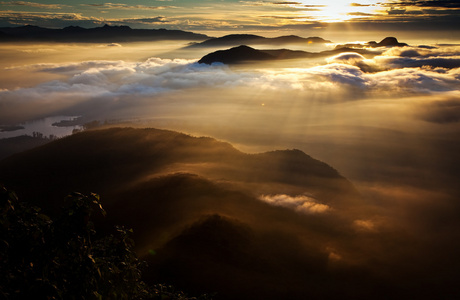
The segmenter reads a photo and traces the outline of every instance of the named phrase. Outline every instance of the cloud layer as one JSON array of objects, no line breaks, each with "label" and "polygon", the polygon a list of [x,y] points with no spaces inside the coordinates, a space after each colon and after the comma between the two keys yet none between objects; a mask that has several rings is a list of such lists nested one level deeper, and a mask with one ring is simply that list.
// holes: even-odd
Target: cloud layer
[{"label": "cloud layer", "polygon": [[366,59],[357,53],[347,53],[326,59],[328,63],[316,66],[303,68],[286,68],[268,69],[262,66],[255,66],[251,69],[246,68],[241,70],[218,64],[209,65],[199,64],[194,60],[151,58],[143,62],[113,61],[87,61],[63,64],[40,64],[21,67],[13,67],[9,69],[18,72],[26,72],[30,74],[52,74],[64,79],[45,82],[36,86],[1,90],[0,95],[0,106],[5,107],[0,114],[0,118],[6,122],[23,121],[45,115],[52,115],[61,110],[71,110],[66,113],[83,114],[80,104],[94,104],[92,114],[97,113],[98,107],[104,110],[119,109],[124,105],[130,105],[132,109],[137,105],[149,105],[148,101],[155,102],[153,97],[179,91],[203,89],[250,89],[257,93],[294,93],[298,97],[314,97],[328,103],[370,98],[375,97],[388,97],[440,93],[457,93],[460,77],[460,61],[458,48],[437,48],[433,49],[404,47],[398,50],[390,50],[372,59]]}]

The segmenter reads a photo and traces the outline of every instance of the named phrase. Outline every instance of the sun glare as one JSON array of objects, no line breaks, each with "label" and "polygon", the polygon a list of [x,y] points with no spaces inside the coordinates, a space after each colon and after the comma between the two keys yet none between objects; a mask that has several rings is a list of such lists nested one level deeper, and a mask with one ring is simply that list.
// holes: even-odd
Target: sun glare
[{"label": "sun glare", "polygon": [[305,13],[319,21],[329,23],[346,21],[358,17],[370,17],[376,8],[375,5],[380,2],[371,0],[358,1],[359,3],[352,1],[323,0],[314,2],[310,1],[300,1],[305,9]]}]

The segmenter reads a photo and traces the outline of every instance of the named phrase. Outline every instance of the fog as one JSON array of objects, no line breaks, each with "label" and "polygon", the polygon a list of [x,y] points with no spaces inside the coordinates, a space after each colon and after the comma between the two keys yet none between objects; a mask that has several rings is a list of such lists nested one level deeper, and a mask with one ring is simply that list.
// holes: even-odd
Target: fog
[{"label": "fog", "polygon": [[[82,121],[115,120],[135,126],[171,129],[199,136],[211,136],[231,143],[240,150],[251,153],[277,149],[298,149],[331,165],[352,182],[368,203],[361,208],[355,208],[360,214],[352,224],[356,234],[363,234],[370,243],[375,242],[377,232],[382,243],[397,231],[424,247],[420,260],[430,259],[442,269],[447,263],[442,255],[455,260],[451,254],[458,248],[460,206],[458,181],[460,171],[460,47],[435,45],[421,47],[413,46],[380,50],[381,54],[369,59],[353,52],[318,60],[292,60],[266,64],[247,64],[235,66],[198,64],[197,60],[210,49],[180,50],[184,45],[129,44],[125,45],[24,45],[17,47],[1,46],[2,66],[0,98],[0,125],[7,125],[54,116],[82,116]],[[327,215],[333,208],[307,195],[259,195],[261,201],[295,210],[303,215]],[[328,258],[338,260],[342,257],[331,248]],[[413,251],[406,244],[394,252]],[[365,250],[378,255],[381,250],[370,247]],[[455,266],[459,261],[450,261]]]}]

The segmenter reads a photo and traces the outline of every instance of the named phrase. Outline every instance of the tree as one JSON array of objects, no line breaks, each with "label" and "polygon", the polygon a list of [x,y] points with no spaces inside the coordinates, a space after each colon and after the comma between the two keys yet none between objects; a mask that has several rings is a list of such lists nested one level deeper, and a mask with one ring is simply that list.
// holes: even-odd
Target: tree
[{"label": "tree", "polygon": [[133,241],[129,238],[130,231],[118,226],[114,233],[97,239],[91,217],[96,212],[105,213],[96,194],[86,196],[75,192],[66,198],[67,206],[61,215],[54,220],[42,213],[40,209],[19,201],[15,194],[1,186],[0,195],[0,267],[2,271],[0,277],[0,295],[7,299],[138,299],[151,298],[147,286],[141,281],[141,270],[144,264],[133,251]]},{"label": "tree", "polygon": [[196,298],[189,298],[183,291],[176,291],[174,287],[162,284],[147,286],[141,279],[141,270],[147,265],[137,257],[134,251],[134,243],[130,236],[132,231],[117,225],[113,234],[97,237],[91,217],[98,213],[106,216],[98,195],[92,194],[88,196],[74,192],[65,198],[66,205],[61,214],[54,219],[42,213],[40,208],[19,201],[15,193],[0,185],[0,299],[102,299],[106,300],[138,299],[171,300],[207,300],[212,298],[206,294]]}]

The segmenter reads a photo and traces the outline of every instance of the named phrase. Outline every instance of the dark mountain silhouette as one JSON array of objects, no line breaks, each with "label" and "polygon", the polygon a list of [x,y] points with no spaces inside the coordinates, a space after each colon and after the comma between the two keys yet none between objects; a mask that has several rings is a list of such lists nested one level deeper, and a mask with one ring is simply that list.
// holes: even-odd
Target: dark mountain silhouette
[{"label": "dark mountain silhouette", "polygon": [[246,61],[261,61],[272,60],[276,59],[276,57],[268,53],[250,47],[248,46],[242,45],[240,46],[225,50],[219,50],[208,54],[201,58],[198,62],[199,63],[211,64],[217,62],[228,64],[233,64]]},{"label": "dark mountain silhouette", "polygon": [[[39,189],[48,189],[45,183],[55,181],[57,185],[54,190],[58,202],[69,190],[82,189],[86,191],[105,191],[163,173],[167,170],[171,173],[183,172],[194,173],[207,178],[216,178],[230,180],[235,183],[254,183],[271,181],[297,186],[307,190],[309,185],[313,194],[330,196],[353,190],[350,183],[329,166],[316,160],[297,150],[276,151],[255,155],[246,154],[238,151],[228,144],[209,138],[196,138],[174,132],[151,129],[129,129],[115,128],[111,129],[90,131],[73,135],[47,144],[23,153],[16,154],[0,162],[0,180],[6,183],[18,184],[18,191],[21,185],[31,185]],[[258,171],[266,168],[264,172]]]},{"label": "dark mountain silhouette", "polygon": [[[277,299],[286,292],[285,288],[266,288],[265,283],[278,281],[295,290],[295,296],[314,294],[298,282],[326,272],[327,254],[318,242],[318,235],[338,236],[350,221],[340,218],[333,222],[323,222],[335,213],[306,215],[287,208],[271,205],[258,199],[260,195],[284,194],[293,195],[307,193],[317,201],[329,205],[342,212],[354,206],[359,196],[352,185],[334,169],[298,150],[287,150],[245,155],[228,144],[209,138],[198,138],[170,131],[150,129],[112,128],[74,134],[22,153],[18,153],[0,161],[0,181],[17,192],[19,197],[40,206],[49,214],[58,211],[69,191],[94,192],[100,194],[107,216],[103,223],[96,220],[103,232],[115,224],[124,225],[134,229],[134,237],[139,255],[148,260],[151,267],[145,271],[146,278],[158,282],[170,282],[181,288],[190,288],[190,292],[219,292],[217,299],[253,299],[254,293],[261,293],[265,299]],[[299,236],[316,236],[314,242],[300,242]],[[242,284],[250,279],[251,285]]]},{"label": "dark mountain silhouette", "polygon": [[4,41],[11,40],[14,38],[10,35],[0,31],[0,41]]},{"label": "dark mountain silhouette", "polygon": [[[294,275],[308,282],[309,292],[310,297],[320,294],[319,288],[314,286],[323,276],[315,278],[327,266],[327,257],[319,251],[305,255],[303,247],[293,234],[280,235],[272,231],[271,236],[265,236],[244,223],[234,219],[215,214],[204,217],[193,224],[186,230],[170,241],[162,248],[158,250],[157,257],[148,261],[155,269],[166,270],[163,277],[158,277],[154,280],[164,280],[186,288],[190,292],[197,294],[205,292],[203,282],[214,288],[207,293],[217,292],[218,299],[275,299],[275,295],[281,295],[287,299],[300,299],[307,294],[299,288],[298,283],[293,283]],[[232,278],[232,282],[238,291],[239,295],[227,291],[228,278]],[[283,294],[279,292],[282,285]]]},{"label": "dark mountain silhouette", "polygon": [[25,41],[71,42],[123,42],[146,41],[169,40],[184,40],[201,41],[209,38],[208,36],[179,30],[153,29],[133,29],[128,26],[113,26],[105,25],[101,27],[89,28],[84,28],[77,26],[71,26],[61,29],[51,29],[28,25],[19,27],[6,27],[0,28],[0,42]]},{"label": "dark mountain silhouette", "polygon": [[387,37],[383,39],[383,40],[379,42],[371,41],[367,43],[363,44],[351,44],[337,45],[336,48],[345,48],[343,47],[352,48],[357,48],[370,47],[374,48],[379,47],[402,47],[407,46],[409,45],[405,43],[401,43],[394,37]]},{"label": "dark mountain silhouette", "polygon": [[[258,154],[244,154],[228,144],[204,137],[198,138],[171,131],[151,129],[113,128],[82,132],[9,157],[0,162],[0,181],[17,192],[20,199],[27,199],[52,214],[61,206],[64,198],[70,191],[94,192],[99,193],[107,215],[103,222],[96,220],[105,232],[114,224],[124,225],[134,229],[134,237],[139,255],[148,260],[150,268],[145,271],[146,279],[155,282],[167,282],[192,293],[217,292],[215,299],[253,299],[257,295],[267,299],[278,299],[285,294],[300,299],[309,295],[324,295],[319,286],[336,284],[336,278],[326,279],[328,255],[319,241],[340,235],[349,222],[341,217],[332,222],[327,221],[336,213],[306,215],[287,208],[271,205],[258,199],[260,195],[282,194],[295,195],[308,192],[316,201],[329,205],[341,213],[354,206],[360,197],[351,184],[334,169],[298,150],[275,151]],[[310,236],[312,241],[300,241],[303,236]]]},{"label": "dark mountain silhouette", "polygon": [[274,50],[258,50],[245,45],[240,46],[225,50],[219,50],[208,54],[201,58],[198,62],[199,63],[211,64],[217,62],[228,64],[233,64],[254,61],[261,61],[306,58],[314,58],[325,57],[346,52],[353,52],[368,56],[374,56],[378,54],[375,52],[363,49],[354,49],[345,47],[343,48],[337,48],[333,50],[329,50],[315,53],[297,50],[282,49]]},{"label": "dark mountain silhouette", "polygon": [[319,37],[313,37],[303,38],[295,35],[283,36],[272,38],[268,38],[256,35],[246,34],[232,34],[217,38],[212,38],[200,43],[196,43],[188,47],[217,47],[224,46],[253,45],[271,45],[294,44],[300,44],[323,43],[330,43],[330,41],[323,39]]},{"label": "dark mountain silhouette", "polygon": [[[298,150],[282,150],[256,154],[242,153],[229,144],[204,137],[194,137],[171,131],[152,129],[112,128],[82,132],[12,156],[0,161],[0,182],[17,192],[19,199],[41,206],[46,214],[53,215],[64,202],[64,197],[72,191],[100,193],[102,204],[107,212],[107,217],[94,220],[98,233],[108,233],[114,224],[123,225],[133,229],[137,252],[150,266],[144,271],[145,279],[151,282],[171,284],[194,295],[205,293],[217,293],[212,299],[220,300],[233,299],[408,299],[434,299],[445,292],[445,278],[457,284],[450,272],[438,279],[427,273],[423,263],[419,266],[400,254],[401,249],[414,250],[412,240],[406,238],[404,231],[358,232],[353,227],[356,220],[367,220],[373,216],[373,212],[366,212],[364,199],[357,193],[352,184],[331,167]],[[302,203],[303,208],[319,203],[330,208],[327,212],[303,212],[291,207],[300,198],[314,201]],[[278,206],[262,201],[262,195],[287,198],[287,206]]]}]

